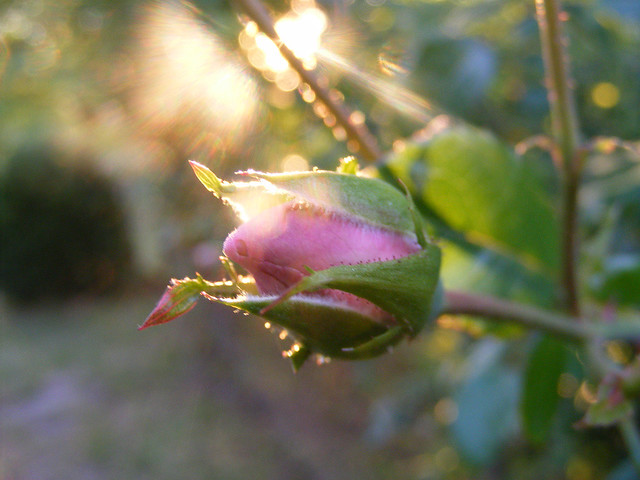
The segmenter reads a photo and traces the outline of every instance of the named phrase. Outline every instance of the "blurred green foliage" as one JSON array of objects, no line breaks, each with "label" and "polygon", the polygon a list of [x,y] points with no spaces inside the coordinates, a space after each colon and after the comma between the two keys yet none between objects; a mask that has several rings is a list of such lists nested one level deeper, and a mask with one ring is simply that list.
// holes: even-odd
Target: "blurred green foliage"
[{"label": "blurred green foliage", "polygon": [[[220,241],[232,226],[224,210],[198,188],[185,160],[196,159],[228,177],[231,172],[249,167],[274,171],[283,170],[287,156],[300,154],[311,165],[334,169],[337,158],[350,153],[295,91],[283,92],[252,69],[236,43],[242,27],[231,4],[219,0],[171,4],[194,22],[170,23],[175,15],[155,17],[164,3],[132,0],[10,0],[0,5],[0,180],[3,290],[26,301],[79,291],[98,292],[126,270],[129,239],[133,265],[149,276],[161,270],[178,276],[197,270],[214,275]],[[118,337],[99,351],[78,351],[73,322],[84,323],[82,312],[62,332],[12,332],[3,379],[26,380],[8,392],[17,405],[42,386],[41,365],[68,370],[97,358],[87,376],[107,379],[107,395],[141,405],[100,403],[100,412],[88,407],[79,412],[97,421],[97,427],[72,441],[92,468],[104,472],[125,471],[139,478],[174,478],[193,468],[193,478],[244,478],[268,469],[273,478],[322,478],[322,473],[344,471],[344,478],[354,478],[368,466],[382,478],[435,479],[635,479],[619,438],[612,430],[573,431],[593,392],[573,351],[562,372],[546,370],[544,363],[561,356],[556,349],[515,329],[469,321],[455,325],[477,335],[492,333],[513,340],[507,344],[488,336],[472,341],[462,333],[434,328],[392,359],[317,373],[336,396],[309,395],[308,401],[334,403],[346,409],[328,412],[342,427],[336,432],[358,451],[329,466],[346,443],[331,443],[336,431],[315,433],[302,450],[284,434],[299,430],[272,406],[247,425],[237,419],[256,411],[283,383],[283,372],[255,368],[249,347],[239,360],[232,337],[214,329],[188,337],[172,330],[159,358],[139,356],[149,348],[148,338],[121,344],[132,332],[111,329],[110,318],[124,318],[135,327],[150,307],[129,310],[130,298],[86,320],[109,328],[82,331],[83,345],[112,332]],[[425,126],[424,122],[442,113],[492,132],[490,153],[478,148],[456,158],[466,184],[487,205],[509,180],[497,175],[509,164],[533,200],[511,202],[504,223],[495,218],[480,222],[479,201],[465,206],[465,222],[449,215],[444,199],[415,184],[419,206],[443,237],[444,284],[549,306],[556,300],[555,277],[516,260],[494,244],[532,255],[553,266],[557,253],[537,217],[558,215],[545,207],[559,192],[550,158],[536,149],[517,156],[508,146],[549,131],[548,107],[533,0],[372,0],[352,2],[320,2],[330,18],[325,47],[343,58],[348,68],[321,61],[319,72],[342,92],[348,105],[360,111],[385,150]],[[567,0],[570,63],[584,137],[603,135],[636,141],[640,130],[640,6],[635,0]],[[622,147],[592,151],[586,160],[580,222],[582,241],[580,288],[591,309],[617,308],[621,318],[638,302],[640,262],[640,169],[636,153]],[[197,78],[210,71],[197,65],[195,78],[182,63],[159,62],[180,38],[165,42],[151,34],[166,24],[192,32],[204,30],[224,52],[204,67],[217,71],[234,62],[248,88],[236,98],[221,87],[217,94],[237,104],[259,104],[246,122],[228,127],[214,120],[231,116],[229,104],[216,103]],[[246,409],[227,419],[203,400],[202,374],[214,383],[225,381],[220,409],[225,412],[247,401]],[[141,374],[151,383],[168,381],[172,392],[180,392],[187,376],[198,396],[173,397],[167,391],[149,399]],[[342,391],[373,398],[367,430],[361,405],[347,407]],[[559,375],[555,410],[535,409],[535,396],[553,397],[553,380]],[[424,162],[412,162],[412,170],[447,163],[434,146]],[[241,462],[248,438],[253,452],[268,451],[276,460],[253,455],[248,467]],[[398,86],[420,94],[421,103],[398,93],[384,98],[376,88],[395,92]],[[550,377],[535,390],[529,382],[541,368]],[[184,412],[188,413],[157,422],[156,412]],[[491,190],[483,193],[480,183],[485,175],[492,176]],[[119,204],[125,204],[128,232],[124,231]],[[274,442],[269,432],[276,427],[286,440]],[[284,13],[290,5],[271,1],[274,11]],[[36,318],[68,318],[56,310]],[[33,313],[13,315],[14,327]],[[309,452],[324,454],[324,470]],[[211,354],[211,337],[224,360]],[[227,369],[244,382],[222,377]],[[449,198],[453,204],[464,204],[460,194]],[[186,90],[193,94],[189,103],[180,99]],[[307,428],[325,424],[321,415]],[[486,161],[488,172],[472,166]],[[79,159],[64,152],[85,152]],[[31,433],[15,428],[22,439]],[[47,352],[52,339],[60,345]],[[467,237],[470,229],[484,235]],[[132,449],[130,437],[140,433]],[[164,272],[153,279],[164,282]]]},{"label": "blurred green foliage", "polygon": [[478,243],[521,257],[523,263],[532,262],[540,269],[550,272],[558,270],[559,258],[557,240],[559,233],[558,221],[554,214],[552,198],[548,196],[536,171],[488,132],[459,127],[435,135],[422,145],[409,145],[397,155],[392,156],[386,164],[392,174],[402,180],[410,191],[432,210],[436,216],[454,230],[481,237]]}]

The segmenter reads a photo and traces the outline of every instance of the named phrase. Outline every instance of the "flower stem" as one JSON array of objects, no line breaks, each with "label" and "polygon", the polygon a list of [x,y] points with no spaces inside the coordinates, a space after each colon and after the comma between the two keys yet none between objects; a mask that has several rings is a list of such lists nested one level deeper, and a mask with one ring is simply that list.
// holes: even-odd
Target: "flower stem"
[{"label": "flower stem", "polygon": [[282,55],[305,83],[312,89],[318,99],[324,103],[327,108],[334,116],[338,124],[342,126],[348,138],[356,142],[363,157],[370,161],[374,161],[381,157],[382,153],[378,147],[375,139],[364,124],[355,124],[351,119],[351,111],[331,91],[323,86],[313,71],[306,69],[301,61],[281,39],[276,31],[274,22],[270,14],[260,0],[235,0],[235,2],[258,26],[276,45]]},{"label": "flower stem", "polygon": [[638,473],[640,473],[640,434],[634,424],[633,419],[626,419],[619,423],[619,428],[631,457],[631,459]]},{"label": "flower stem", "polygon": [[577,242],[576,226],[577,222],[577,200],[581,162],[578,154],[579,130],[574,100],[571,89],[572,82],[570,78],[568,64],[565,53],[566,39],[562,31],[562,22],[565,15],[560,9],[560,0],[536,0],[537,19],[540,31],[547,86],[552,120],[552,128],[556,146],[553,152],[554,160],[563,173],[564,179],[562,231],[562,283],[564,291],[565,309],[569,314],[578,318],[580,313],[577,292],[576,270]]},{"label": "flower stem", "polygon": [[578,123],[574,101],[571,91],[571,81],[565,53],[566,39],[563,34],[561,23],[564,15],[561,10],[559,0],[536,0],[537,19],[539,24],[544,61],[547,78],[546,78],[552,118],[554,136],[560,147],[562,165],[565,171],[572,170],[572,166],[579,139],[578,128]]},{"label": "flower stem", "polygon": [[562,242],[563,261],[562,268],[562,283],[564,287],[564,295],[565,307],[568,313],[578,318],[580,314],[579,304],[577,294],[577,272],[576,261],[578,245],[577,228],[577,209],[578,179],[573,176],[566,178],[563,196],[563,219]]},{"label": "flower stem", "polygon": [[456,291],[446,291],[442,314],[464,314],[480,316],[496,320],[506,320],[525,327],[545,331],[580,343],[590,340],[599,336],[600,332],[585,322],[576,322],[574,318],[558,314],[517,303],[492,297]]}]

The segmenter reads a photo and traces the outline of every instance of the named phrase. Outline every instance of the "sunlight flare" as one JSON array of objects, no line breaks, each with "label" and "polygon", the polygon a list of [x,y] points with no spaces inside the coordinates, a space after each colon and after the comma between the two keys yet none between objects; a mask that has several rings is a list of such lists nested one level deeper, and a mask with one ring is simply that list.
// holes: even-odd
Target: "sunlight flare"
[{"label": "sunlight flare", "polygon": [[240,63],[229,52],[211,29],[201,21],[182,3],[156,4],[147,9],[141,21],[136,48],[136,60],[137,72],[133,99],[135,110],[145,126],[154,132],[184,140],[186,152],[206,154],[235,148],[253,127],[258,107],[255,82],[249,77]]},{"label": "sunlight flare", "polygon": [[381,102],[402,114],[422,124],[426,124],[441,112],[430,102],[417,94],[400,85],[378,75],[365,72],[339,55],[332,52],[327,49],[321,48],[317,53],[318,58],[325,64],[338,70],[345,75],[354,83],[377,97]]},{"label": "sunlight flare", "polygon": [[[275,22],[275,29],[283,43],[301,60],[304,67],[308,70],[314,69],[317,65],[316,54],[321,45],[322,36],[328,26],[327,15],[317,7],[313,1],[305,0],[293,3],[291,10]],[[239,36],[239,43],[245,52],[249,61],[254,68],[261,71],[266,79],[275,83],[282,91],[292,91],[300,86],[300,77],[289,65],[287,61],[281,54],[276,44],[266,35],[259,31],[255,22],[248,21]]]}]

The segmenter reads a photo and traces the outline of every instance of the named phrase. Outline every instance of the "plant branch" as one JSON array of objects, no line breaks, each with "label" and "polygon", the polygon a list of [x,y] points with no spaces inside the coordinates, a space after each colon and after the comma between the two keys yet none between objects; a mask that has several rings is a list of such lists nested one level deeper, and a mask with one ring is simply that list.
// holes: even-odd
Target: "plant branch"
[{"label": "plant branch", "polygon": [[564,14],[561,10],[559,0],[536,0],[537,19],[539,26],[546,73],[546,82],[550,104],[554,136],[560,147],[562,166],[567,172],[573,170],[574,157],[579,139],[577,114],[571,89],[572,82],[570,78],[568,64],[565,53],[565,49],[567,42],[562,30],[561,22]]},{"label": "plant branch", "polygon": [[631,419],[627,419],[620,422],[619,427],[621,433],[631,457],[631,459],[637,471],[640,473],[640,434],[635,426],[632,417]]},{"label": "plant branch", "polygon": [[561,25],[564,14],[560,7],[560,0],[536,0],[537,21],[539,25],[546,76],[546,82],[551,113],[553,135],[557,146],[553,152],[554,160],[564,174],[562,248],[562,283],[564,291],[565,308],[571,315],[578,317],[580,313],[577,295],[576,266],[577,246],[577,199],[580,171],[582,160],[578,153],[579,131],[575,105],[571,89],[572,82],[570,78],[568,64],[565,53],[566,39],[563,34]]},{"label": "plant branch", "polygon": [[485,296],[471,293],[452,290],[447,290],[444,295],[444,304],[441,310],[440,315],[473,315],[499,321],[505,321],[528,328],[548,332],[577,342],[591,341],[592,345],[600,345],[600,341],[613,340],[625,340],[635,342],[640,342],[640,318],[635,321],[615,323],[593,323],[567,315],[559,314],[531,306],[490,296]]},{"label": "plant branch", "polygon": [[576,322],[574,318],[557,314],[529,306],[497,298],[456,291],[446,291],[442,314],[464,314],[480,316],[496,320],[506,320],[525,327],[545,331],[578,342],[583,342],[598,337],[600,332],[586,323]]},{"label": "plant branch", "polygon": [[564,298],[566,310],[572,315],[579,317],[580,313],[577,291],[577,266],[576,266],[578,246],[577,227],[577,211],[578,179],[573,176],[570,176],[565,179],[563,198],[562,231],[562,253],[563,257],[562,268],[562,283],[564,287]]},{"label": "plant branch", "polygon": [[347,107],[326,88],[322,86],[314,72],[306,69],[301,61],[284,43],[280,38],[275,29],[275,25],[271,16],[260,0],[235,0],[235,2],[258,26],[276,45],[282,55],[305,83],[313,90],[317,98],[324,103],[327,108],[336,118],[336,122],[344,128],[347,137],[358,144],[363,157],[370,161],[374,161],[381,157],[382,153],[378,147],[375,139],[364,124],[355,124],[351,119],[351,113]]}]

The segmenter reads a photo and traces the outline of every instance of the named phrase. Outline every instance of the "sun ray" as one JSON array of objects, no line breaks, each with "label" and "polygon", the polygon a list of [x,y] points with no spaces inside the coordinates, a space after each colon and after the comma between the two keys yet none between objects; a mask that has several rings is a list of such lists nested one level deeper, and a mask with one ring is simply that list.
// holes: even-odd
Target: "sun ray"
[{"label": "sun ray", "polygon": [[185,2],[154,3],[144,11],[138,31],[135,58],[136,71],[132,97],[133,109],[143,125],[154,134],[167,135],[180,141],[186,153],[208,155],[217,152],[237,149],[254,126],[258,111],[257,86],[240,61],[234,57],[212,30],[198,18]]},{"label": "sun ray", "polygon": [[398,112],[424,125],[443,112],[429,101],[400,85],[374,74],[364,72],[352,63],[325,48],[320,48],[316,54],[322,63],[337,69],[347,76],[352,82],[374,95],[380,100]]}]

